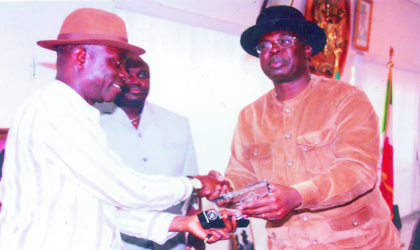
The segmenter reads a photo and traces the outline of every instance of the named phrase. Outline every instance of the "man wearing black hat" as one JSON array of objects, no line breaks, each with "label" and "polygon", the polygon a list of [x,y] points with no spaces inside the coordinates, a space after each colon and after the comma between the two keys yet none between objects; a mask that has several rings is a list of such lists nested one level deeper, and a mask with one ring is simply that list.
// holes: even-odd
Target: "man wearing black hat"
[{"label": "man wearing black hat", "polygon": [[6,155],[0,185],[0,201],[2,205],[0,216],[0,250],[46,249],[122,249],[120,232],[162,243],[175,235],[175,231],[187,231],[195,234],[201,239],[208,239],[208,243],[230,238],[229,232],[235,230],[235,218],[232,222],[224,215],[226,230],[203,230],[196,215],[185,217],[158,212],[188,198],[194,192],[201,197],[216,198],[223,190],[224,183],[215,172],[206,176],[184,177],[168,177],[137,174],[125,166],[117,155],[107,147],[106,136],[99,123],[99,111],[91,106],[96,102],[113,101],[121,89],[128,75],[124,67],[125,57],[129,51],[139,56],[144,50],[128,43],[125,25],[122,19],[111,13],[96,9],[84,8],[72,12],[64,21],[57,40],[39,41],[37,45],[57,52],[57,78],[44,89],[38,92],[20,107],[8,136],[6,147]]},{"label": "man wearing black hat", "polygon": [[272,195],[239,207],[245,215],[267,220],[268,246],[272,249],[401,249],[398,234],[390,219],[390,212],[376,184],[379,158],[379,137],[378,118],[366,95],[360,90],[344,82],[322,78],[309,74],[309,58],[322,50],[326,43],[326,35],[318,26],[304,19],[303,15],[294,8],[286,6],[276,6],[265,9],[259,16],[256,25],[244,31],[241,37],[241,45],[247,53],[259,58],[262,70],[273,82],[274,88],[241,111],[233,138],[232,153],[225,175],[235,189],[243,187],[264,179],[270,183]]}]

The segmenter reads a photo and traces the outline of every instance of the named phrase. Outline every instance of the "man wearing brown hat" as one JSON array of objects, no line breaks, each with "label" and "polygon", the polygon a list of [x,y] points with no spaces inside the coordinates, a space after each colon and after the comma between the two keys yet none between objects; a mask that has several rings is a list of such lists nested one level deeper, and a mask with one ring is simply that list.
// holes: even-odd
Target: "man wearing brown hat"
[{"label": "man wearing brown hat", "polygon": [[167,177],[138,174],[124,166],[120,158],[107,147],[106,137],[99,123],[99,111],[91,106],[96,102],[113,101],[120,92],[127,74],[123,64],[128,51],[138,55],[144,53],[144,49],[128,44],[124,21],[116,15],[96,9],[80,9],[73,12],[65,19],[57,40],[38,41],[39,46],[58,52],[56,81],[36,94],[20,107],[8,137],[6,148],[7,154],[3,169],[3,177],[0,183],[0,200],[3,205],[0,215],[0,250],[25,249],[121,249],[121,232],[162,243],[176,234],[175,231],[188,231],[203,239],[210,235],[208,243],[230,238],[229,232],[235,229],[237,223],[224,217],[226,229],[213,231],[203,230],[196,216],[184,217],[158,212],[187,198],[195,191],[199,197],[215,198],[226,189],[223,180],[217,179],[218,173],[212,172],[207,176],[183,177]]},{"label": "man wearing brown hat", "polygon": [[378,118],[366,95],[360,90],[344,82],[322,78],[309,74],[309,58],[323,50],[326,43],[325,33],[316,25],[304,19],[303,15],[295,8],[287,6],[276,6],[264,9],[259,16],[255,25],[244,31],[241,37],[241,45],[247,53],[259,58],[262,70],[273,82],[274,88],[241,111],[233,137],[231,157],[225,175],[235,189],[243,187],[264,179],[268,181],[272,190],[272,195],[244,205],[240,207],[245,215],[267,220],[268,245],[270,249],[401,249],[398,234],[390,219],[390,212],[376,184],[379,158],[379,137]]}]

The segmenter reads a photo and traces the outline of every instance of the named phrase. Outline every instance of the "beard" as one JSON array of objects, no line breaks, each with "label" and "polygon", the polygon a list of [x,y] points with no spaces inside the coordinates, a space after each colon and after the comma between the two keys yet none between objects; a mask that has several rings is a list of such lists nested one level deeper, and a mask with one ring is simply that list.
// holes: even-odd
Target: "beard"
[{"label": "beard", "polygon": [[124,94],[119,94],[114,101],[115,104],[120,107],[141,107],[144,105],[145,99],[128,99],[124,97]]}]

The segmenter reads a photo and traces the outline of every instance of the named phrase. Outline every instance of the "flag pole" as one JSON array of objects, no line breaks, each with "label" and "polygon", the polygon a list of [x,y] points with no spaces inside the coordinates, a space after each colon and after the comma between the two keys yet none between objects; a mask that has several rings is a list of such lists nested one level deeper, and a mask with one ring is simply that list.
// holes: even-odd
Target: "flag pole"
[{"label": "flag pole", "polygon": [[391,215],[391,219],[395,218],[394,217],[393,204],[393,188],[394,184],[393,179],[393,162],[392,123],[392,69],[394,65],[392,59],[394,51],[392,47],[390,47],[390,60],[387,64],[389,69],[387,85],[386,89],[385,102],[383,122],[382,124],[381,133],[383,133],[384,138],[382,154],[381,178],[381,182],[380,189],[382,194],[390,209]]},{"label": "flag pole", "polygon": [[387,122],[389,115],[389,111],[388,107],[392,102],[392,69],[394,65],[392,59],[394,52],[392,46],[390,47],[389,56],[390,59],[387,65],[389,69],[388,76],[388,81],[386,99],[384,113],[383,126],[382,130],[385,134],[384,133],[385,137],[388,135],[388,122]]}]

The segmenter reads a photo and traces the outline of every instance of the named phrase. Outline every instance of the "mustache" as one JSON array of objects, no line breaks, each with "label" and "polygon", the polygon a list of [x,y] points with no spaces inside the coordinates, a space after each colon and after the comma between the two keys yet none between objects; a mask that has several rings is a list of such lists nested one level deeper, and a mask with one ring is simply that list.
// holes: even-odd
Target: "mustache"
[{"label": "mustache", "polygon": [[274,57],[276,58],[272,58],[270,61],[270,63],[276,63],[278,62],[283,63],[287,63],[288,61],[286,59],[278,57]]},{"label": "mustache", "polygon": [[120,88],[123,93],[125,93],[129,92],[130,88],[126,85],[122,85],[124,86],[120,86],[122,87]]}]

